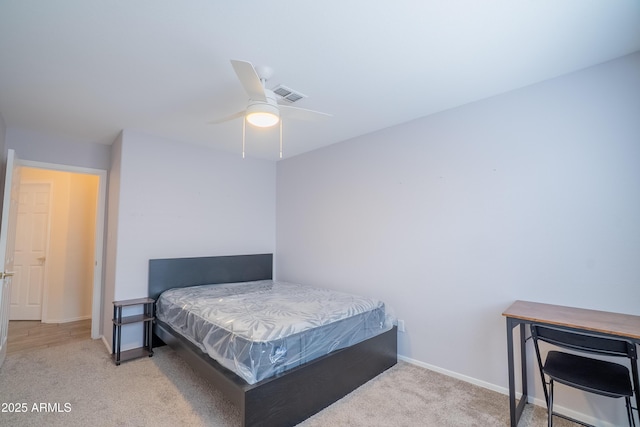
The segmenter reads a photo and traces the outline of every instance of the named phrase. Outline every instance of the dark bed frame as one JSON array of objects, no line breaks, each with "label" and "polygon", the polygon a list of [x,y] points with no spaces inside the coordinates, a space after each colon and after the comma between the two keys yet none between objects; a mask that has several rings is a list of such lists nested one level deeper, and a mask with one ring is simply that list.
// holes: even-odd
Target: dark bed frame
[{"label": "dark bed frame", "polygon": [[[156,319],[154,326],[154,335],[181,355],[198,374],[206,378],[234,404],[239,407],[243,426],[289,426],[297,424],[333,403],[397,363],[397,327],[350,347],[336,351],[278,375],[251,385],[235,374],[222,366],[163,322]],[[156,299],[165,290],[172,288],[200,285],[272,279],[272,254],[163,259],[149,260],[149,297]]]}]

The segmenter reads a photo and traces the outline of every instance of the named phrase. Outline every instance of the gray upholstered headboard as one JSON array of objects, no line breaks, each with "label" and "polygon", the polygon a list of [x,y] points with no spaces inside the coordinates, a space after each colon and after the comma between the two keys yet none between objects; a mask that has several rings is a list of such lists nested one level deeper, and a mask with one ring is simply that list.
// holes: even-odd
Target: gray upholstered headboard
[{"label": "gray upholstered headboard", "polygon": [[154,259],[149,261],[149,273],[148,296],[155,299],[164,291],[171,288],[175,288],[207,284],[228,283],[272,279],[273,254],[256,254],[254,255],[242,255],[188,258]]}]

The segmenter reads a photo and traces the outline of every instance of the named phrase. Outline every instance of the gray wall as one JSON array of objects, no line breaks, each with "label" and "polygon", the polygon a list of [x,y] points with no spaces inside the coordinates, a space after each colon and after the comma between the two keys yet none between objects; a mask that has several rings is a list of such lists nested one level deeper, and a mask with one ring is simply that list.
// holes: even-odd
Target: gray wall
[{"label": "gray wall", "polygon": [[6,164],[6,150],[7,152],[6,143],[6,126],[2,115],[0,112],[0,177],[0,213],[3,206],[4,187]]},{"label": "gray wall", "polygon": [[111,146],[102,144],[71,140],[67,138],[44,134],[36,131],[14,128],[8,128],[7,133],[7,148],[14,148],[19,159],[48,163],[105,170],[109,170],[110,164]]},{"label": "gray wall", "polygon": [[1,158],[3,165],[6,158],[6,125],[3,117],[1,113],[0,115],[0,151],[2,154],[2,160]]},{"label": "gray wall", "polygon": [[[145,297],[148,291],[148,259],[262,253],[273,253],[275,249],[275,162],[251,159],[206,148],[125,130],[114,146],[114,156],[110,179],[109,210],[109,234],[107,240],[107,274],[105,286],[105,326],[111,324],[108,314],[113,300]],[[141,332],[123,330],[123,348],[140,346]],[[104,331],[107,341],[111,342],[111,328],[105,327]]]},{"label": "gray wall", "polygon": [[[423,365],[502,391],[507,388],[505,322],[500,313],[516,299],[640,314],[640,53],[609,63],[401,125],[279,162],[277,169],[277,279],[332,287],[382,298],[406,324],[406,333],[400,335],[399,354]],[[595,414],[578,396],[557,403],[616,423],[625,421],[612,413],[622,403],[609,399],[602,414]],[[535,384],[537,398],[543,398],[537,378]]]}]

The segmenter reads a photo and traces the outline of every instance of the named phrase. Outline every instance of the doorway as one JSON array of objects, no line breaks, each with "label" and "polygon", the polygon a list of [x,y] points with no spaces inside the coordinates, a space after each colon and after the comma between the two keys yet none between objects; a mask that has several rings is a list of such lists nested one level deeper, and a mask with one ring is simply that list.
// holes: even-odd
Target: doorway
[{"label": "doorway", "polygon": [[[41,302],[41,322],[61,324],[91,319],[91,337],[95,339],[101,337],[102,275],[104,232],[104,215],[106,199],[106,171],[21,160],[21,185],[39,190],[40,207],[36,208],[36,212],[44,211],[46,195],[41,190],[49,186],[50,212],[45,224],[42,214],[35,221],[35,230],[28,236],[21,236],[25,240],[32,239],[44,254],[37,253],[32,261],[42,268],[32,268],[33,275],[18,269],[15,274],[26,280],[31,290],[31,303]],[[20,220],[16,244],[16,256],[20,245]],[[14,296],[17,292],[12,292],[12,303],[16,302]],[[23,249],[28,247],[28,242],[22,245]]]}]

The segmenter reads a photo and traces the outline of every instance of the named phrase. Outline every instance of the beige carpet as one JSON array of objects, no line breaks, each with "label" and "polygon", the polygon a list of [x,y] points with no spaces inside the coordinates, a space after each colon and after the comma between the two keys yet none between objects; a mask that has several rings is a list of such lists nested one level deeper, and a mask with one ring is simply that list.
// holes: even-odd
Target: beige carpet
[{"label": "beige carpet", "polygon": [[[154,356],[125,363],[116,368],[100,341],[89,340],[39,350],[9,354],[0,371],[0,404],[26,404],[26,412],[0,412],[0,426],[240,426],[239,412],[204,380],[200,378],[168,347],[157,348]],[[405,363],[399,364],[333,405],[302,423],[300,427],[351,426],[355,427],[386,426],[479,426],[508,426],[508,408],[506,396]],[[520,427],[546,426],[545,409],[529,405],[520,423]],[[49,412],[38,412],[41,402]],[[558,419],[557,427],[571,425]]]}]

